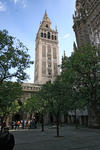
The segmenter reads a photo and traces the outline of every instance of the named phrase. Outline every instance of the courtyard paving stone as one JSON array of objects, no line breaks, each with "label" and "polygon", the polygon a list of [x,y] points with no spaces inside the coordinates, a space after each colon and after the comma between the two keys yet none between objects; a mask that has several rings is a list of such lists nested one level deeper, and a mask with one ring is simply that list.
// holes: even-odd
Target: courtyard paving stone
[{"label": "courtyard paving stone", "polygon": [[11,131],[14,135],[16,144],[14,150],[100,150],[100,130],[98,129],[93,129],[83,128],[75,129],[75,127],[74,127],[65,126],[60,128],[60,133],[61,137],[57,138],[56,135],[56,129],[54,128],[46,127],[45,131],[43,132],[41,132],[41,129],[34,129],[26,130],[28,129],[22,130],[20,129],[15,131]]}]

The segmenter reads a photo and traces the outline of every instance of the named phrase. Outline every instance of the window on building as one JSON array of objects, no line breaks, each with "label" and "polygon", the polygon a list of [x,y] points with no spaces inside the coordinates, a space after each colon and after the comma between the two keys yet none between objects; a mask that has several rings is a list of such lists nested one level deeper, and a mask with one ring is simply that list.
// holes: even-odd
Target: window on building
[{"label": "window on building", "polygon": [[50,32],[48,32],[48,39],[50,39]]},{"label": "window on building", "polygon": [[46,74],[46,62],[42,62],[42,76],[45,76]]},{"label": "window on building", "polygon": [[46,38],[46,33],[44,33],[44,38]]},{"label": "window on building", "polygon": [[41,37],[43,37],[43,31],[41,34]]},{"label": "window on building", "polygon": [[51,54],[51,46],[49,44],[47,48],[48,49],[48,53]]},{"label": "window on building", "polygon": [[48,76],[51,76],[52,72],[52,70],[50,69],[48,69]]},{"label": "window on building", "polygon": [[42,47],[42,57],[46,57],[46,46],[44,44]]},{"label": "window on building", "polygon": [[52,34],[52,40],[54,40],[54,36]]},{"label": "window on building", "polygon": [[54,76],[58,75],[58,70],[57,63],[54,63]]},{"label": "window on building", "polygon": [[48,56],[48,61],[51,61],[51,56]]},{"label": "window on building", "polygon": [[56,48],[53,48],[53,59],[57,59],[57,57]]},{"label": "window on building", "polygon": [[49,45],[48,44],[47,51],[48,49],[47,53],[48,61],[51,61],[51,46]]},{"label": "window on building", "polygon": [[48,67],[51,68],[51,62],[48,62]]},{"label": "window on building", "polygon": [[57,39],[56,35],[55,37],[55,41]]},{"label": "window on building", "polygon": [[48,28],[48,24],[46,24],[47,29]]}]

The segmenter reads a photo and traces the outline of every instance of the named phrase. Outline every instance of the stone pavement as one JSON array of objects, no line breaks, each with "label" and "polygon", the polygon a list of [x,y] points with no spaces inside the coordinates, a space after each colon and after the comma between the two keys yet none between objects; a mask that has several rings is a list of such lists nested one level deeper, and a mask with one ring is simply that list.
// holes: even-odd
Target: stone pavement
[{"label": "stone pavement", "polygon": [[65,126],[60,128],[60,133],[61,137],[57,138],[56,135],[56,129],[54,128],[50,128],[46,127],[45,132],[41,132],[41,129],[37,129],[23,130],[20,129],[16,131],[10,131],[14,134],[16,143],[14,150],[100,150],[100,130],[98,129],[91,129],[85,128],[75,129],[75,127],[70,127]]}]

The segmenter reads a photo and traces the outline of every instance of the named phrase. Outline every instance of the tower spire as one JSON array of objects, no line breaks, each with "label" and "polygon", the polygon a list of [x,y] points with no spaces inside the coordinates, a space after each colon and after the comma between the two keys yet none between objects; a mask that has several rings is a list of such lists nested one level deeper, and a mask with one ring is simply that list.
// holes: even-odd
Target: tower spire
[{"label": "tower spire", "polygon": [[48,18],[47,11],[45,9],[45,13],[43,19],[44,20]]},{"label": "tower spire", "polygon": [[41,26],[46,26],[46,23],[47,25],[50,29],[51,22],[49,18],[46,10],[45,11],[44,15]]}]

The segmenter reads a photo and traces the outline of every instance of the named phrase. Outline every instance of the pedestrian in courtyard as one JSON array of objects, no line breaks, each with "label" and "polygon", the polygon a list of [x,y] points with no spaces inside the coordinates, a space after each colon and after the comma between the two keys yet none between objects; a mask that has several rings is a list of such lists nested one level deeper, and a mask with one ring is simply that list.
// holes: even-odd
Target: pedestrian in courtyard
[{"label": "pedestrian in courtyard", "polygon": [[15,123],[16,122],[12,120],[12,124],[10,125],[12,125],[12,129],[14,129]]},{"label": "pedestrian in courtyard", "polygon": [[37,121],[35,117],[33,119],[34,124],[34,128],[37,128]]},{"label": "pedestrian in courtyard", "polygon": [[22,121],[22,129],[26,128],[25,127],[25,123],[23,119]]},{"label": "pedestrian in courtyard", "polygon": [[17,122],[17,127],[19,130],[20,123],[19,119]]},{"label": "pedestrian in courtyard", "polygon": [[2,131],[6,126],[6,122],[4,120],[1,126],[1,133]]}]

